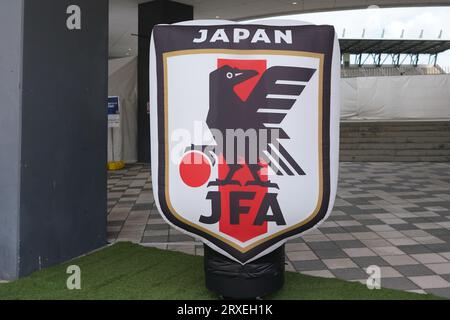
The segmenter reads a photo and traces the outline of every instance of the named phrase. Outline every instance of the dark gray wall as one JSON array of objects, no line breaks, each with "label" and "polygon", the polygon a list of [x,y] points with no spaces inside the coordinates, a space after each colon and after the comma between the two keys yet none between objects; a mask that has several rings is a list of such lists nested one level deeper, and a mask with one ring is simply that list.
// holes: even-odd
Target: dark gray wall
[{"label": "dark gray wall", "polygon": [[20,137],[20,92],[21,70],[21,44],[22,22],[22,0],[1,0],[0,5],[0,58],[0,279],[14,279],[17,275],[18,247],[19,187]]},{"label": "dark gray wall", "polygon": [[151,33],[154,25],[162,23],[173,23],[193,19],[193,7],[191,6],[171,1],[161,0],[157,0],[139,4],[138,23],[138,31],[139,35],[138,46],[138,162],[150,162],[150,137],[149,116],[147,112],[147,103],[149,100],[149,52]]},{"label": "dark gray wall", "polygon": [[[34,271],[77,256],[104,245],[106,241],[106,193],[107,117],[106,113],[107,93],[108,21],[108,0],[25,0],[23,14],[23,45],[21,133],[20,204],[20,254],[19,277]],[[69,31],[66,27],[67,7],[73,4],[81,7],[82,29]]]}]

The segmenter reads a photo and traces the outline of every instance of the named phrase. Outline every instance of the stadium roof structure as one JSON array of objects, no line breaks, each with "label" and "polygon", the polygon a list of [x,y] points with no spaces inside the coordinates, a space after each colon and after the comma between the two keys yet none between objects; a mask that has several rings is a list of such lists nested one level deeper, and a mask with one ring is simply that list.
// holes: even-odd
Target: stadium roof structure
[{"label": "stadium roof structure", "polygon": [[429,40],[419,39],[415,40],[409,39],[339,39],[341,53],[356,54],[413,54],[411,55],[420,54],[427,54],[434,55],[450,49],[450,40]]},{"label": "stadium roof structure", "polygon": [[[387,57],[392,57],[393,64],[397,66],[404,63],[408,57],[411,65],[417,66],[419,59],[419,55],[429,55],[429,63],[436,64],[438,54],[450,49],[450,40],[442,40],[438,39],[434,40],[416,39],[339,39],[341,55],[356,55],[356,64],[362,67],[372,56],[372,61],[378,66],[382,65],[387,61]],[[404,58],[401,60],[401,55]],[[365,59],[362,58],[364,54]]]}]

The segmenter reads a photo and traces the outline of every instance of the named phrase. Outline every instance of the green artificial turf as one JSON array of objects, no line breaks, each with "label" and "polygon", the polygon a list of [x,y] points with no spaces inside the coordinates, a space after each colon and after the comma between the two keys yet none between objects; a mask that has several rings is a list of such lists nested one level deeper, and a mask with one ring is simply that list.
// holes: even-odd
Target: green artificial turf
[{"label": "green artificial turf", "polygon": [[[204,285],[203,264],[202,257],[188,255],[182,253],[149,248],[129,243],[119,243],[88,255],[60,265],[36,272],[29,276],[14,282],[0,284],[0,299],[218,299],[217,295],[207,290]],[[335,279],[329,279],[302,275],[297,273],[287,272],[284,289],[272,295],[267,299],[438,299],[434,296],[409,293],[389,289],[371,290],[359,283],[353,283]],[[66,272],[67,266],[76,264],[81,268],[81,290],[67,290],[66,285],[67,275]]]}]

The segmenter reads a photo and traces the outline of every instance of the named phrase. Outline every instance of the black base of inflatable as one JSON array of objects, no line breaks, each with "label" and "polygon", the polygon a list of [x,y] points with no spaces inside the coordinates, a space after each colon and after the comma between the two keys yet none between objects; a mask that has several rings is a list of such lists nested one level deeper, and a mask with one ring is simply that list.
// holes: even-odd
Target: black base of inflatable
[{"label": "black base of inflatable", "polygon": [[275,292],[282,288],[284,283],[285,260],[284,247],[283,246],[260,258],[244,265],[234,261],[217,252],[204,244],[204,260],[205,282],[207,288],[228,299],[253,299],[263,297]]}]

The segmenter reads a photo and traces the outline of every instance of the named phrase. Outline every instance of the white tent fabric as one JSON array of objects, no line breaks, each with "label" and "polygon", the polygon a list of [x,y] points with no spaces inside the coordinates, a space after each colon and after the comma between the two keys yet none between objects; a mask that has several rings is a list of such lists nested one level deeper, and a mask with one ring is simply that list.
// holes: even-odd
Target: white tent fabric
[{"label": "white tent fabric", "polygon": [[113,128],[108,130],[108,161],[123,161],[127,163],[137,162],[137,56],[109,60],[108,96],[118,96],[120,100],[120,128]]},{"label": "white tent fabric", "polygon": [[369,77],[349,78],[341,79],[341,119],[352,119],[357,120],[370,119],[379,120],[412,119],[450,119],[450,75],[416,75],[410,76]]}]

